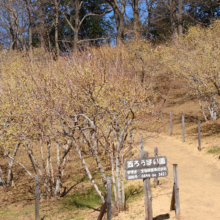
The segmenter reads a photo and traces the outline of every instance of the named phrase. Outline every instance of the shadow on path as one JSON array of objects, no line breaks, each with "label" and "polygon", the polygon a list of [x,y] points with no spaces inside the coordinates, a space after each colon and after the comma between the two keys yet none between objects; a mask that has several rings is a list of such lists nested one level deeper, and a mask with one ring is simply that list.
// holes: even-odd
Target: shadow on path
[{"label": "shadow on path", "polygon": [[170,219],[170,215],[167,213],[168,214],[163,214],[158,216],[152,219],[155,220],[159,220]]}]

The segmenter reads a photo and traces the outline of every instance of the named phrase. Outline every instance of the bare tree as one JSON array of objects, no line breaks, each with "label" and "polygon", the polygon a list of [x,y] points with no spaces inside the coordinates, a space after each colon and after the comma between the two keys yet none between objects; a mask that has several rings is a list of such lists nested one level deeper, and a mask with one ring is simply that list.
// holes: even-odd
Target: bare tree
[{"label": "bare tree", "polygon": [[117,29],[116,38],[117,44],[119,44],[123,41],[122,40],[124,37],[125,22],[124,20],[125,8],[127,0],[123,0],[120,2],[117,1],[119,0],[104,0],[113,8]]},{"label": "bare tree", "polygon": [[139,0],[132,0],[133,18],[134,16],[134,28],[135,34],[137,34],[139,27],[140,18],[139,13]]},{"label": "bare tree", "polygon": [[54,5],[55,9],[55,42],[56,52],[56,56],[59,56],[59,50],[58,35],[58,31],[59,15],[59,6],[60,0],[59,1],[55,0],[53,0]]},{"label": "bare tree", "polygon": [[47,0],[37,0],[37,9],[39,22],[38,23],[36,26],[37,26],[38,38],[40,45],[41,48],[45,48],[45,21],[44,23],[45,17],[44,18],[43,8],[45,3],[49,1]]},{"label": "bare tree", "polygon": [[[1,26],[5,32],[5,33],[9,39],[9,44],[8,46],[10,50],[12,50],[17,49],[18,43],[18,38],[19,20],[19,14],[20,8],[18,8],[17,1],[15,0],[10,0],[8,1],[4,0],[0,2],[1,12],[1,17],[0,15],[1,22]],[[16,9],[17,7],[17,11]]]},{"label": "bare tree", "polygon": [[182,36],[183,32],[183,0],[178,0],[178,32],[179,36]]},{"label": "bare tree", "polygon": [[[80,16],[80,10],[82,9],[84,2],[83,0],[82,1],[78,0],[75,0],[73,5],[71,0],[66,6],[66,8],[62,9],[60,7],[60,10],[64,17],[74,34],[74,38],[73,43],[74,52],[76,53],[78,49],[78,45],[80,42],[90,40],[90,39],[79,41],[79,31],[84,21],[87,17],[94,16],[102,16],[109,12],[109,11],[106,10],[106,11],[100,14],[101,13],[89,13],[85,14],[81,19]],[[70,13],[73,11],[74,11],[74,13]],[[92,40],[94,40],[93,38]]]},{"label": "bare tree", "polygon": [[164,0],[164,3],[169,11],[170,15],[170,19],[171,27],[172,36],[175,37],[178,35],[182,35],[183,31],[182,10],[182,0],[178,0],[178,12],[177,14],[176,2],[173,0],[169,0],[169,4],[167,4],[166,0]]},{"label": "bare tree", "polygon": [[25,0],[27,13],[28,17],[28,40],[29,50],[31,53],[33,48],[32,45],[32,41],[33,37],[32,32],[33,34],[32,27],[32,20],[33,20],[32,16],[32,12],[31,1],[29,0]]}]

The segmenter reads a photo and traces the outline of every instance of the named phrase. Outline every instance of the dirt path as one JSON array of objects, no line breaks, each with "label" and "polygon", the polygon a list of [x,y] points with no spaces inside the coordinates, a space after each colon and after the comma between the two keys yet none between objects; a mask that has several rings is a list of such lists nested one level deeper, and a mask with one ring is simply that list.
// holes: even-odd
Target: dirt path
[{"label": "dirt path", "polygon": [[[219,209],[220,201],[220,169],[219,162],[213,159],[212,156],[208,156],[203,152],[198,152],[195,145],[194,146],[187,143],[183,143],[175,137],[161,135],[157,138],[150,138],[145,141],[144,150],[148,150],[151,156],[153,156],[154,147],[158,147],[159,155],[163,155],[167,156],[168,162],[169,173],[168,177],[159,179],[161,184],[155,188],[152,188],[153,202],[153,215],[157,219],[168,219],[165,214],[169,214],[171,219],[175,219],[175,211],[169,211],[173,181],[173,168],[172,164],[177,163],[179,172],[180,202],[181,220],[220,220],[220,213]],[[129,204],[129,210],[120,214],[119,216],[114,218],[114,220],[120,220],[124,219],[129,220],[139,220],[144,219],[144,196],[141,196],[139,199]],[[142,184],[141,180],[137,180],[132,184]],[[164,216],[157,217],[161,215]]]}]

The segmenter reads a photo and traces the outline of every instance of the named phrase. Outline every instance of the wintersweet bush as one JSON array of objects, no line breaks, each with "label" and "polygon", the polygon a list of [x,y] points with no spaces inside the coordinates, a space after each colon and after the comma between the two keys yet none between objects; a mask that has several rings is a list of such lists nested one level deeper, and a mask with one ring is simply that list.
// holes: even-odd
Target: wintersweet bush
[{"label": "wintersweet bush", "polygon": [[167,46],[163,46],[161,49],[162,62],[165,67],[176,76],[181,78],[188,87],[190,92],[196,96],[202,112],[204,116],[205,120],[211,119],[216,121],[216,118],[220,116],[219,95],[220,95],[220,63],[219,59],[220,53],[220,23],[218,19],[208,28],[204,28],[198,25],[189,29],[189,32],[185,36],[177,38]]},{"label": "wintersweet bush", "polygon": [[[115,202],[118,209],[123,210],[125,205],[123,178],[123,161],[128,157],[126,140],[130,131],[139,129],[150,131],[161,126],[161,94],[154,87],[154,79],[159,71],[158,51],[146,41],[134,42],[130,41],[128,45],[114,48],[106,47],[90,50],[90,55],[86,52],[77,56],[72,55],[61,57],[55,62],[49,54],[45,54],[40,51],[35,51],[31,57],[20,53],[1,53],[0,79],[0,107],[1,145],[10,161],[10,174],[14,161],[25,170],[34,181],[34,173],[13,152],[20,150],[27,155],[41,180],[41,190],[47,196],[60,196],[66,193],[62,190],[63,182],[63,174],[66,164],[66,159],[70,151],[74,149],[87,173],[89,178],[104,203],[104,198],[98,186],[92,176],[86,160],[81,151],[92,154],[104,184],[106,187],[106,174],[103,162],[100,158],[101,153],[109,156],[114,186]],[[9,184],[12,178],[9,173],[7,181]],[[52,152],[56,149],[56,157]],[[35,155],[40,152],[40,157]]]}]

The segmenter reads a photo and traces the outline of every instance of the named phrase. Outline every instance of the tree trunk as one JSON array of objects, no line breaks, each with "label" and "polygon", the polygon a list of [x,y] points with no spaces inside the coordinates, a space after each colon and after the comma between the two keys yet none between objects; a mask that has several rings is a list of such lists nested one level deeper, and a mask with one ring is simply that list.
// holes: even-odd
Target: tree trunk
[{"label": "tree trunk", "polygon": [[55,196],[59,196],[61,192],[60,192],[61,176],[60,161],[60,156],[59,143],[57,143],[57,176],[55,190]]},{"label": "tree trunk", "polygon": [[38,38],[40,45],[41,48],[45,48],[44,35],[44,18],[43,9],[42,0],[38,0],[38,4],[39,18],[39,25],[38,32],[39,30],[38,37]]},{"label": "tree trunk", "polygon": [[122,138],[119,134],[118,147],[117,145],[116,156],[116,176],[117,186],[117,190],[118,206],[119,210],[123,210],[122,204],[121,189],[121,185],[120,170],[120,147]]},{"label": "tree trunk", "polygon": [[[14,161],[9,159],[10,162],[9,163],[8,177],[7,180],[7,185],[8,187],[11,181],[13,186],[14,185],[13,178],[12,169],[13,163]],[[20,145],[20,143],[16,144],[16,146],[13,152],[13,155],[11,156],[15,157],[18,149]]]},{"label": "tree trunk", "polygon": [[124,211],[125,209],[125,198],[124,183],[124,145],[121,150],[121,183],[122,187],[121,185],[122,197],[122,205]]},{"label": "tree trunk", "polygon": [[28,38],[29,44],[28,42],[29,48],[29,50],[32,55],[32,23],[31,10],[29,0],[26,0],[26,4],[28,15],[28,22],[29,20],[28,24],[29,22],[28,31]]},{"label": "tree trunk", "polygon": [[210,4],[209,8],[210,12],[210,24],[214,23],[213,22],[214,16],[214,9],[213,2],[214,1],[210,0]]},{"label": "tree trunk", "polygon": [[26,167],[22,164],[16,160],[16,159],[9,155],[8,157],[15,162],[24,169],[33,180],[34,182],[35,180],[35,178],[34,177]]},{"label": "tree trunk", "polygon": [[54,0],[55,10],[55,44],[56,52],[56,56],[59,56],[60,51],[59,50],[58,35],[58,30],[59,14],[59,8],[57,0]]},{"label": "tree trunk", "polygon": [[42,181],[44,185],[45,191],[46,193],[48,189],[48,186],[47,186],[45,178],[42,172],[39,164],[33,153],[33,151],[32,151],[30,143],[27,143],[28,149],[27,151],[24,145],[23,146],[23,147],[25,151],[30,158],[32,164],[36,175],[37,175],[36,168]]},{"label": "tree trunk", "polygon": [[80,20],[79,19],[79,15],[80,7],[79,0],[76,0],[75,3],[75,21],[74,36],[74,53],[77,53],[78,49],[78,40],[79,24]]},{"label": "tree trunk", "polygon": [[100,159],[98,155],[97,146],[97,138],[95,133],[94,135],[94,145],[93,150],[94,156],[97,164],[97,168],[98,167],[101,174],[101,177],[104,185],[107,191],[107,179],[102,165]]},{"label": "tree trunk", "polygon": [[182,8],[182,0],[178,0],[178,32],[179,36],[182,36],[183,32],[183,23]]},{"label": "tree trunk", "polygon": [[73,139],[73,144],[79,156],[83,166],[85,169],[89,178],[93,185],[97,193],[100,197],[104,205],[105,201],[104,196],[102,194],[95,182],[90,172],[82,155],[79,147]]},{"label": "tree trunk", "polygon": [[47,166],[46,171],[47,169],[48,184],[48,190],[49,188],[48,192],[50,197],[52,193],[52,188],[53,188],[52,184],[52,180],[50,166],[50,159],[51,161],[50,156],[51,158],[50,153],[50,149],[51,145],[50,141],[47,141]]},{"label": "tree trunk", "polygon": [[115,176],[114,161],[114,155],[113,151],[114,147],[113,148],[114,144],[113,144],[111,148],[110,157],[112,169],[112,178],[113,186],[115,201],[117,209],[118,207],[118,200],[115,181]]},{"label": "tree trunk", "polygon": [[148,13],[147,22],[147,28],[146,35],[147,39],[150,39],[150,29],[151,25],[152,13],[152,1],[150,0],[146,0],[147,9]]},{"label": "tree trunk", "polygon": [[12,0],[9,0],[10,11],[8,12],[10,15],[10,19],[11,17],[10,22],[10,50],[14,50],[17,49],[17,43],[16,45],[17,41],[16,26],[16,20],[17,20],[15,16],[16,15],[15,10],[14,4]]},{"label": "tree trunk", "polygon": [[32,31],[31,22],[29,22],[28,35],[29,33],[29,50],[32,54]]},{"label": "tree trunk", "polygon": [[134,36],[138,36],[139,34],[139,7],[138,9],[139,0],[132,0],[133,18],[134,16]]},{"label": "tree trunk", "polygon": [[26,51],[26,45],[24,33],[21,32],[20,35],[21,44],[21,48],[25,53]]},{"label": "tree trunk", "polygon": [[117,45],[120,45],[121,44],[124,37],[124,18],[123,13],[122,15],[120,11],[118,8],[115,12],[115,16],[117,27],[116,41]]},{"label": "tree trunk", "polygon": [[177,37],[177,32],[176,17],[176,10],[175,1],[173,0],[169,0],[170,11],[170,15],[171,29],[172,35],[173,37]]},{"label": "tree trunk", "polygon": [[118,46],[119,45],[121,44],[124,37],[124,18],[125,8],[126,0],[122,0],[121,4],[121,8],[119,8],[117,0],[106,0],[106,2],[108,2],[111,6],[113,8],[114,14],[115,19],[117,28],[116,38],[116,42]]}]

